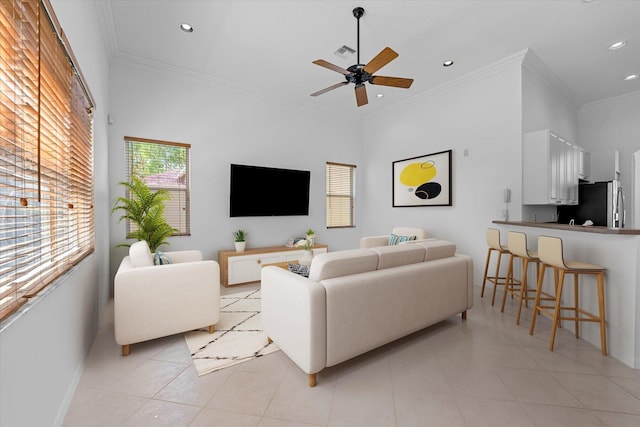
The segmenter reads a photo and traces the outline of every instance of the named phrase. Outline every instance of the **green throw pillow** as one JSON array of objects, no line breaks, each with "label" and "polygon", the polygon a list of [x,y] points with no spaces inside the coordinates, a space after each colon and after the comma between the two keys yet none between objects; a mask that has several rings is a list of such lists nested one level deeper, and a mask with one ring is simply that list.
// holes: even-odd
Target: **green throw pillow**
[{"label": "green throw pillow", "polygon": [[172,262],[170,258],[164,253],[158,250],[155,254],[154,257],[154,265],[165,265],[172,264]]},{"label": "green throw pillow", "polygon": [[388,245],[397,245],[402,242],[413,241],[411,240],[416,240],[417,236],[399,236],[394,234],[390,234],[389,239]]}]

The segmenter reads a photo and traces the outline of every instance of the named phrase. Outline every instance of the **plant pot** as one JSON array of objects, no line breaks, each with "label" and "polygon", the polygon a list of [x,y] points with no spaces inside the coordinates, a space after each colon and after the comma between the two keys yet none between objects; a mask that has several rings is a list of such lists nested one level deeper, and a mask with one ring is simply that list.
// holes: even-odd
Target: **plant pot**
[{"label": "plant pot", "polygon": [[245,251],[246,241],[241,241],[243,242],[234,242],[235,246],[236,252],[243,252]]}]

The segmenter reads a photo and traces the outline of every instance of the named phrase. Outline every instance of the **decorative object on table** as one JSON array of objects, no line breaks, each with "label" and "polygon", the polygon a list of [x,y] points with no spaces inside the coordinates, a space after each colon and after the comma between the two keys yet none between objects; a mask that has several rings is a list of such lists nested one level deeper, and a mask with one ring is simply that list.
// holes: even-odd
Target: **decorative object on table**
[{"label": "decorative object on table", "polygon": [[309,266],[307,265],[302,265],[298,263],[288,263],[287,266],[288,266],[288,270],[294,273],[308,278],[309,274]]},{"label": "decorative object on table", "polygon": [[[126,188],[126,197],[117,197],[111,213],[122,209],[123,213],[119,219],[120,223],[124,218],[129,221],[127,237],[147,242],[151,252],[155,252],[159,246],[169,243],[165,239],[179,231],[169,225],[164,216],[165,202],[171,199],[170,193],[165,189],[160,189],[156,191],[151,191],[144,181],[133,175],[130,182],[123,181],[118,184]],[[125,246],[129,248],[130,244],[124,243],[115,247]]]},{"label": "decorative object on table", "polygon": [[393,185],[392,190],[392,207],[433,206],[452,206],[452,167],[451,162],[452,150],[439,152],[392,162]]},{"label": "decorative object on table", "polygon": [[192,331],[185,333],[185,339],[197,372],[199,376],[253,359],[279,350],[278,346],[268,340],[267,335],[262,331],[261,314],[261,302],[260,289],[224,295],[220,296],[220,318],[217,324],[215,333],[210,335],[206,329]]},{"label": "decorative object on table", "polygon": [[303,239],[296,242],[296,246],[303,248],[304,252],[302,256],[299,260],[299,264],[308,266],[311,262],[313,255],[312,251],[313,245],[309,240]]},{"label": "decorative object on table", "polygon": [[315,233],[313,229],[309,228],[306,233],[306,240],[310,241],[311,242],[311,246],[313,246],[315,242]]},{"label": "decorative object on table", "polygon": [[232,233],[235,239],[234,245],[235,243],[235,248],[237,252],[244,252],[245,250],[246,243],[245,239],[248,233],[245,231],[241,229],[240,229]]}]

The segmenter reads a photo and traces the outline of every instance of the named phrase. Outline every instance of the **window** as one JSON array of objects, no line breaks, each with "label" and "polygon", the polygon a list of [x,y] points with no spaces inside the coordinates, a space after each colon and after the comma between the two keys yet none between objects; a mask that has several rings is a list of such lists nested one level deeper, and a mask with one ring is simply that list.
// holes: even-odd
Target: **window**
[{"label": "window", "polygon": [[[127,162],[127,180],[132,176],[136,176],[143,180],[151,190],[165,189],[169,191],[171,198],[166,204],[165,211],[165,218],[170,225],[179,231],[173,235],[190,235],[190,208],[189,155],[190,145],[181,143],[161,141],[130,137],[125,137],[125,142]],[[127,237],[133,225],[127,221]]]},{"label": "window", "polygon": [[326,223],[328,228],[347,227],[355,227],[354,215],[355,203],[355,183],[356,179],[355,175],[356,165],[351,165],[327,162],[326,167]]},{"label": "window", "polygon": [[77,67],[72,53],[48,0],[3,0],[0,4],[0,320],[5,318],[94,250],[93,168],[92,111],[94,103]]}]

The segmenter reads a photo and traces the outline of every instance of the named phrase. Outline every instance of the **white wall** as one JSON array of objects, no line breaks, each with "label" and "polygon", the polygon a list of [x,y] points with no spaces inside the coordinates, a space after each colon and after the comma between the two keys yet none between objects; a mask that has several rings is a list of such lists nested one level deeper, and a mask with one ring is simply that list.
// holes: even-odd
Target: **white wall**
[{"label": "white wall", "polygon": [[[532,51],[528,51],[523,66],[522,88],[523,108],[523,131],[527,132],[545,129],[550,129],[570,142],[580,146],[578,131],[578,109],[568,97],[564,95],[566,89],[555,77],[552,73],[536,56]],[[522,206],[522,219],[526,221],[554,221],[556,217],[557,206]]]},{"label": "white wall", "polygon": [[[521,201],[521,147],[522,135],[521,82],[521,55],[515,55],[499,63],[461,79],[446,87],[415,97],[411,101],[365,118],[363,123],[364,167],[365,184],[360,189],[363,193],[365,215],[363,219],[365,235],[386,234],[395,226],[417,226],[425,228],[430,236],[447,239],[456,243],[459,252],[471,255],[474,260],[474,282],[479,283],[482,277],[486,248],[485,230],[493,220],[500,219],[504,208],[503,188],[512,188],[511,219],[518,220]],[[453,149],[453,203],[451,207],[392,207],[391,171],[392,161],[448,150]],[[469,156],[464,158],[464,150],[468,150]]]},{"label": "white wall", "polygon": [[[316,231],[317,242],[329,244],[330,251],[358,247],[359,229],[325,229],[325,162],[330,161],[361,165],[361,125],[358,120],[348,121],[340,117],[281,104],[265,98],[213,83],[195,76],[186,76],[148,66],[115,61],[111,70],[111,101],[110,110],[115,122],[109,127],[109,164],[111,180],[111,200],[125,192],[115,184],[125,178],[124,137],[130,136],[187,143],[191,145],[191,237],[171,237],[165,250],[200,249],[208,259],[217,259],[217,250],[233,248],[232,231],[242,228],[248,231],[247,247],[284,245],[290,237],[301,236],[310,227]],[[311,170],[310,216],[229,218],[229,176],[231,163]],[[125,241],[124,223],[117,224],[118,215],[111,217],[110,243],[112,247]],[[111,267],[114,273],[127,249],[121,248],[112,252]],[[357,170],[359,180],[362,174],[360,166]]]},{"label": "white wall", "polygon": [[69,40],[97,103],[94,125],[95,157],[95,169],[96,251],[41,296],[35,298],[19,316],[14,317],[12,322],[3,324],[0,330],[0,426],[47,426],[60,424],[65,413],[82,371],[84,360],[96,331],[100,313],[107,301],[109,288],[107,279],[108,241],[108,203],[107,196],[108,183],[106,161],[107,140],[105,123],[108,100],[108,62],[99,28],[94,2],[83,0],[52,0],[55,12]]},{"label": "white wall", "polygon": [[[594,152],[617,149],[620,154],[620,163],[621,181],[627,202],[625,205],[627,213],[627,219],[633,218],[633,203],[637,197],[633,193],[634,188],[638,192],[637,186],[633,182],[633,153],[640,150],[640,91],[628,95],[604,100],[583,106],[579,112],[579,137],[580,143],[587,151]],[[628,221],[626,227],[640,228],[640,224],[633,224]],[[597,156],[593,155],[592,163],[599,160]]]}]

